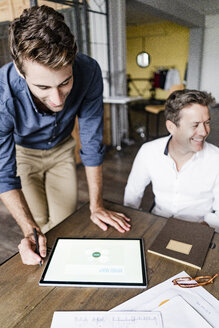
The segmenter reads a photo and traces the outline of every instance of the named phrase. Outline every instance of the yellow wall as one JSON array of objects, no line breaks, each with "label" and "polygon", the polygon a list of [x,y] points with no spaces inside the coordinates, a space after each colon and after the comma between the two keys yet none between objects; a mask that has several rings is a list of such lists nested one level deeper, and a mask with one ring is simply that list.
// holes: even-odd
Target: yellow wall
[{"label": "yellow wall", "polygon": [[[164,21],[165,22],[137,26],[127,27],[127,74],[131,74],[131,78],[149,78],[153,76],[153,72],[157,70],[157,68],[162,67],[169,68],[173,67],[178,69],[180,74],[181,82],[183,82],[186,64],[188,60],[189,34],[189,29],[173,23]],[[142,51],[142,37],[145,37],[145,41],[144,50],[150,54],[151,58],[151,63],[149,67],[145,68],[137,67],[136,58],[137,53]],[[147,90],[144,94],[147,99],[151,96],[147,89],[151,86],[146,82],[137,82],[136,80],[135,85],[142,91]],[[168,92],[160,89],[156,89],[156,99],[165,99]],[[131,86],[131,95],[137,95],[137,93]]]}]

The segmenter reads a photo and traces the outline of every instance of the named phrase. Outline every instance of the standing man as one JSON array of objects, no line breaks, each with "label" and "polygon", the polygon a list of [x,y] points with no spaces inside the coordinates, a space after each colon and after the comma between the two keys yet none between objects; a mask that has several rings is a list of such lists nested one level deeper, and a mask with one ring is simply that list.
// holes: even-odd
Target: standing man
[{"label": "standing man", "polygon": [[77,114],[79,121],[81,148],[81,158],[85,167],[89,190],[90,202],[91,220],[105,231],[108,224],[114,227],[120,232],[124,232],[130,229],[129,219],[122,214],[108,211],[103,207],[102,194],[102,166],[104,151],[102,143],[103,119],[102,90],[103,91],[101,72],[98,63],[89,57],[78,53],[74,37],[65,23],[63,15],[46,6],[35,7],[25,9],[21,16],[11,23],[9,31],[9,44],[13,61],[0,69],[0,191],[2,200],[23,231],[25,238],[20,242],[19,249],[22,260],[25,264],[37,264],[42,259],[34,252],[35,246],[33,228],[37,227],[41,258],[46,256],[46,239],[43,234],[61,221],[76,209],[77,199],[77,186],[74,153],[75,142],[71,136]]},{"label": "standing man", "polygon": [[167,100],[165,107],[166,125],[169,132],[170,136],[158,139],[144,144],[139,151],[135,159],[128,181],[125,191],[124,202],[127,205],[138,208],[140,204],[146,187],[151,181],[155,198],[155,205],[152,212],[157,215],[167,217],[175,216],[174,217],[190,221],[199,222],[205,222],[219,232],[219,148],[205,141],[210,131],[210,119],[209,106],[215,102],[210,93],[193,90],[180,90],[172,93]]}]

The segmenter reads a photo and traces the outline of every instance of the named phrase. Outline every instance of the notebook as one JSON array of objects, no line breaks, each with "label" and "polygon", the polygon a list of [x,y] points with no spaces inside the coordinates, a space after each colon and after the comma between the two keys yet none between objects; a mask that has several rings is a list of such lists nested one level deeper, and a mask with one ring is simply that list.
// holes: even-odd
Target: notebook
[{"label": "notebook", "polygon": [[148,252],[167,258],[198,269],[201,269],[203,265],[212,239],[214,234],[214,229],[200,223],[195,223],[173,218],[169,218],[166,224],[160,232],[150,247],[149,246]]}]

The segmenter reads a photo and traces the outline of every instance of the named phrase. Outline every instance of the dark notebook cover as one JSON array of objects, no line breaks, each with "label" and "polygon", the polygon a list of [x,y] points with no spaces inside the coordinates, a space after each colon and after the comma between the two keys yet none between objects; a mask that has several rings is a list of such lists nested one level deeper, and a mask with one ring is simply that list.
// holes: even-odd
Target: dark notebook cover
[{"label": "dark notebook cover", "polygon": [[214,234],[214,229],[200,223],[195,223],[173,218],[169,218],[166,224],[150,247],[149,246],[148,252],[188,265],[196,268],[201,269],[204,263],[205,258],[207,254],[210,244]]}]

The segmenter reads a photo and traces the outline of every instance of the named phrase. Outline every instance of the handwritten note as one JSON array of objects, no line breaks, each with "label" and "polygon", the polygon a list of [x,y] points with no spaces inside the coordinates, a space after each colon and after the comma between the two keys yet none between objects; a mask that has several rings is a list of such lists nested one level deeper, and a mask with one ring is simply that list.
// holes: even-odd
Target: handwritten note
[{"label": "handwritten note", "polygon": [[110,312],[102,311],[98,312],[92,311],[58,311],[54,313],[52,321],[51,328],[89,328],[146,328],[163,328],[160,312]]}]

